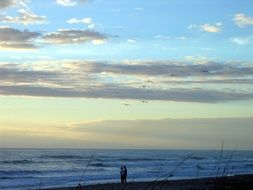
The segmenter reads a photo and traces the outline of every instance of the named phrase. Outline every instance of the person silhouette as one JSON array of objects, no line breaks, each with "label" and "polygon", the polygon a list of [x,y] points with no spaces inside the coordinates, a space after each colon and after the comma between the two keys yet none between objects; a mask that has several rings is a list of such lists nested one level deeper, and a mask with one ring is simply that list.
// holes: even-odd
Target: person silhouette
[{"label": "person silhouette", "polygon": [[127,170],[126,166],[123,166],[123,179],[125,180],[123,180],[126,185],[127,182]]},{"label": "person silhouette", "polygon": [[124,181],[124,171],[123,166],[121,166],[120,171],[120,176],[121,182],[123,185]]}]

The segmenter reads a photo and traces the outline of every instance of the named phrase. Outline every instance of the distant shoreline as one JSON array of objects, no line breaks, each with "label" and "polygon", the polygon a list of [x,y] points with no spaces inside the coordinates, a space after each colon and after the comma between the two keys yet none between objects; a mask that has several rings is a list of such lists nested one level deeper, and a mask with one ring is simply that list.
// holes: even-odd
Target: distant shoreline
[{"label": "distant shoreline", "polygon": [[241,174],[243,175],[238,175],[220,178],[212,177],[208,178],[192,179],[182,179],[176,180],[158,181],[136,182],[130,182],[125,185],[118,183],[109,183],[93,185],[87,185],[82,188],[76,186],[72,187],[53,188],[43,189],[44,190],[85,190],[116,190],[120,189],[121,190],[159,190],[196,190],[194,189],[203,190],[217,190],[215,189],[224,190],[222,189],[231,190],[253,190],[253,174]]}]

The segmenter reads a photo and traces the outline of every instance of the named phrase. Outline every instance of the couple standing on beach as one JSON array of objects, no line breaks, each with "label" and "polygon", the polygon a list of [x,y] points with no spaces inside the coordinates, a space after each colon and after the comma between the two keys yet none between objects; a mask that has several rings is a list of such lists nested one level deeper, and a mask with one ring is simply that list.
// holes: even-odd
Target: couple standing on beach
[{"label": "couple standing on beach", "polygon": [[127,170],[126,166],[121,166],[120,172],[121,182],[122,184],[126,184],[127,182]]}]

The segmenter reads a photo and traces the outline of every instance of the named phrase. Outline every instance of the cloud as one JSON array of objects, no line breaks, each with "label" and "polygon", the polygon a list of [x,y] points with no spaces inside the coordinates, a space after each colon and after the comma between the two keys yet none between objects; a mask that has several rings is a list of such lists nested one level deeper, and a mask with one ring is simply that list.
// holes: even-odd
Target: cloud
[{"label": "cloud", "polygon": [[253,143],[251,135],[253,131],[252,125],[253,117],[247,118],[205,118],[183,119],[167,119],[169,118],[151,120],[151,119],[144,120],[140,119],[134,120],[106,120],[75,124],[73,124],[67,129],[71,132],[77,132],[85,134],[89,134],[98,137],[95,139],[107,139],[106,142],[111,144],[111,146],[115,145],[120,147],[124,146],[129,147],[134,145],[134,147],[175,148],[199,148],[203,149],[210,148],[218,148],[221,142],[225,141],[226,148],[233,149],[237,144],[239,148],[251,149],[250,145]]},{"label": "cloud", "polygon": [[14,7],[19,6],[27,9],[29,8],[28,5],[30,2],[30,0],[1,0],[0,3],[0,9],[4,9],[10,7]]},{"label": "cloud", "polygon": [[32,32],[28,30],[23,30],[23,31],[13,28],[6,26],[0,26],[0,33],[1,31],[0,40],[0,47],[3,49],[28,49],[36,49],[40,47],[36,45],[36,40],[40,40],[40,44],[56,44],[54,45],[63,44],[77,44],[90,42],[95,45],[99,45],[104,43],[109,37],[107,35],[97,32],[93,30],[83,30],[67,29],[63,29],[59,30],[56,32],[48,33],[44,35],[38,32]]},{"label": "cloud", "polygon": [[66,29],[61,29],[56,32],[49,33],[43,36],[43,39],[47,42],[53,44],[78,44],[83,43],[90,42],[96,45],[104,43],[104,41],[108,39],[108,38],[109,37],[104,34],[91,30],[84,30]]},{"label": "cloud", "polygon": [[249,25],[253,25],[253,18],[251,17],[249,17],[242,13],[237,13],[239,14],[235,14],[233,19],[236,25],[242,28],[243,28]]},{"label": "cloud", "polygon": [[13,28],[4,26],[0,26],[0,34],[1,32],[0,39],[0,47],[3,49],[36,49],[37,47],[38,46],[34,45],[34,39],[35,39],[40,36],[41,36],[41,34],[37,32],[30,32],[29,30],[25,30],[23,31]]},{"label": "cloud", "polygon": [[222,23],[219,22],[212,25],[210,24],[204,24],[199,26],[200,30],[206,32],[213,33],[217,33],[221,31],[221,29]]},{"label": "cloud", "polygon": [[211,33],[216,33],[221,32],[222,23],[220,22],[218,22],[214,24],[201,24],[203,25],[189,24],[191,25],[187,26],[187,29],[191,30],[194,29],[199,29],[201,31]]},{"label": "cloud", "polygon": [[37,72],[36,67],[31,70],[27,65],[26,69],[25,69],[20,66],[16,64],[1,64],[0,67],[0,81],[3,82],[7,83],[26,84],[30,84],[34,82],[44,81],[44,82],[52,80],[53,81],[54,79],[59,77],[59,73],[51,71],[44,71],[46,70],[38,71]]},{"label": "cloud", "polygon": [[72,0],[56,0],[56,3],[62,6],[75,6],[77,4],[76,1]]},{"label": "cloud", "polygon": [[144,8],[139,7],[135,7],[137,8],[134,8],[134,10],[139,11],[144,11]]},{"label": "cloud", "polygon": [[181,40],[187,40],[189,38],[185,36],[179,36],[177,37],[176,38],[176,39]]},{"label": "cloud", "polygon": [[223,84],[236,84],[234,85],[243,84],[252,84],[253,82],[253,78],[246,79],[236,78],[227,78],[229,79],[223,78],[225,79],[210,79],[188,80],[187,81],[181,80],[170,80],[164,81],[162,82],[169,84],[167,83],[176,84],[194,84],[206,84],[204,85],[213,84],[218,84],[216,85]]},{"label": "cloud", "polygon": [[82,3],[90,2],[92,0],[56,0],[56,2],[57,4],[62,6],[69,7],[76,6],[79,2]]},{"label": "cloud", "polygon": [[16,0],[1,0],[0,3],[0,9],[3,9],[11,6],[15,4],[16,4]]},{"label": "cloud", "polygon": [[239,45],[246,45],[252,43],[253,37],[233,37],[232,39],[231,37],[231,42],[235,43]]},{"label": "cloud", "polygon": [[70,18],[72,19],[67,20],[67,23],[72,24],[76,24],[80,23],[87,24],[87,25],[92,24],[92,19],[89,17],[85,17],[87,18],[80,19],[74,18]]},{"label": "cloud", "polygon": [[168,35],[157,34],[159,35],[155,35],[154,37],[155,39],[164,40],[186,40],[189,39],[185,36],[177,36],[173,37]]},{"label": "cloud", "polygon": [[194,24],[191,24],[187,26],[187,29],[191,30],[194,29],[198,28],[198,25]]},{"label": "cloud", "polygon": [[47,125],[29,122],[24,123],[20,122],[6,122],[0,126],[0,146],[4,147],[27,148],[41,147],[66,148],[130,148],[146,148],[169,149],[173,148],[182,149],[219,149],[223,140],[225,143],[225,149],[234,149],[235,145],[239,150],[246,149],[252,150],[252,137],[253,129],[252,127],[253,117],[246,117],[244,118],[203,118],[181,119],[171,119],[167,118],[157,119],[116,120],[106,120],[78,123],[74,123],[64,126]]},{"label": "cloud", "polygon": [[102,62],[97,62],[89,63],[89,67],[87,64],[86,66],[89,72],[96,73],[104,73],[102,72],[117,74],[129,75],[150,76],[160,76],[169,77],[174,74],[177,77],[181,77],[186,78],[184,77],[201,76],[206,76],[207,72],[202,71],[208,71],[208,76],[238,76],[244,76],[253,74],[253,67],[249,66],[239,66],[227,64],[223,64],[212,62],[204,62],[207,64],[199,64],[198,62],[194,64],[187,64],[182,62],[176,63],[178,62],[162,61],[141,61],[134,64],[110,64]]},{"label": "cloud", "polygon": [[130,43],[137,43],[136,40],[132,39],[128,39],[127,42]]},{"label": "cloud", "polygon": [[[115,62],[95,61],[86,61],[78,60],[76,61],[60,61],[41,63],[33,63],[31,68],[24,64],[23,69],[26,70],[40,70],[44,71],[46,67],[46,71],[57,71],[59,70],[66,74],[67,71],[72,73],[69,75],[76,73],[79,78],[78,73],[81,75],[85,73],[85,75],[96,75],[100,76],[104,74],[110,76],[108,75],[113,75],[115,77],[125,76],[138,77],[162,77],[166,79],[171,78],[171,75],[179,79],[186,79],[190,77],[200,77],[204,79],[203,77],[210,79],[210,77],[219,77],[219,79],[227,77],[237,78],[248,77],[252,76],[253,72],[253,67],[249,64],[250,65],[239,63],[234,64],[232,63],[217,63],[213,62],[202,64],[194,63],[192,59],[193,64],[181,62],[165,61],[137,61],[121,62],[113,63]],[[21,70],[19,65],[11,64],[7,67],[16,70]],[[6,68],[6,65],[2,65],[1,69]]]},{"label": "cloud", "polygon": [[81,24],[79,23],[83,24],[88,25],[86,26],[90,29],[94,29],[97,24],[93,23],[92,19],[90,17],[86,17],[82,19],[72,18],[68,20],[67,19],[67,23],[72,24]]},{"label": "cloud", "polygon": [[44,16],[40,16],[35,14],[28,10],[23,9],[19,9],[21,10],[18,10],[19,15],[15,17],[7,16],[4,15],[0,16],[0,22],[9,23],[14,23],[27,25],[30,24],[42,24],[46,23],[46,17]]},{"label": "cloud", "polygon": [[225,92],[214,90],[192,89],[182,89],[160,90],[145,90],[131,87],[123,88],[119,86],[99,86],[99,88],[90,88],[81,90],[77,90],[72,88],[56,88],[44,87],[21,85],[17,86],[13,85],[12,86],[4,85],[0,85],[0,94],[5,95],[13,95],[45,97],[60,97],[83,98],[92,98],[115,99],[120,99],[143,100],[148,100],[152,101],[154,100],[169,101],[190,102],[209,103],[213,103],[225,101],[231,101],[246,100],[253,99],[253,94],[247,93],[243,93]]},{"label": "cloud", "polygon": [[[211,103],[227,101],[248,100],[253,98],[252,88],[238,88],[243,82],[244,86],[250,85],[252,80],[253,68],[252,66],[224,64],[212,63],[201,65],[197,64],[175,63],[168,61],[139,62],[121,63],[111,63],[95,61],[48,61],[46,62],[37,62],[26,64],[0,64],[0,94],[5,95],[12,95],[48,97],[64,97],[87,98],[121,99],[144,100],[153,100],[191,102],[206,102]],[[149,79],[154,81],[151,85],[146,82]]]},{"label": "cloud", "polygon": [[213,60],[209,57],[199,55],[195,56],[188,55],[190,56],[185,56],[185,60],[196,63],[201,64],[206,64],[210,62],[211,61]]}]

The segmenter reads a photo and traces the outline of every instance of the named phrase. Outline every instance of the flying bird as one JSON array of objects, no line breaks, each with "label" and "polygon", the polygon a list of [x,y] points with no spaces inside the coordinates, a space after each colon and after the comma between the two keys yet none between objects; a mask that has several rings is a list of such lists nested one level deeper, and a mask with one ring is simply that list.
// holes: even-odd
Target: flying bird
[{"label": "flying bird", "polygon": [[143,100],[139,101],[143,103],[148,103],[148,101]]},{"label": "flying bird", "polygon": [[124,103],[126,104],[122,104],[125,106],[130,106],[130,104]]},{"label": "flying bird", "polygon": [[153,83],[154,82],[150,80],[146,81],[149,83]]}]

